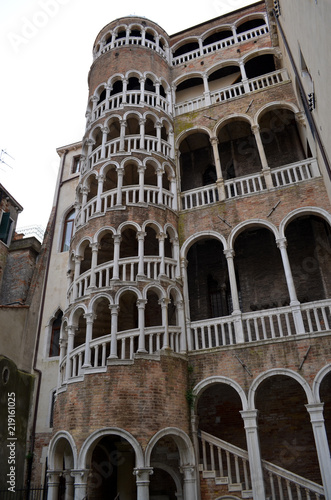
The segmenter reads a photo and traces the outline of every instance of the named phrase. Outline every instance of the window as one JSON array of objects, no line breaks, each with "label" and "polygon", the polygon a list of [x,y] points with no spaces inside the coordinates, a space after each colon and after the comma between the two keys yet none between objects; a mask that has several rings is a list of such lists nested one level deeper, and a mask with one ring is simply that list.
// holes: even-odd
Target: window
[{"label": "window", "polygon": [[73,158],[71,170],[71,174],[75,174],[80,172],[81,166],[81,158],[80,156],[77,156],[73,157]]},{"label": "window", "polygon": [[11,244],[10,243],[12,233],[13,225],[14,220],[10,218],[10,213],[8,212],[2,212],[2,215],[0,225],[0,240],[7,245]]},{"label": "window", "polygon": [[57,315],[52,324],[50,343],[49,352],[49,357],[52,357],[59,356],[60,352],[60,342],[59,344],[60,336],[60,332],[63,314],[60,310]]},{"label": "window", "polygon": [[69,212],[69,213],[66,217],[64,223],[63,230],[63,234],[61,246],[61,252],[64,252],[69,250],[71,237],[73,232],[74,221],[75,211],[73,210]]},{"label": "window", "polygon": [[54,407],[56,395],[56,390],[54,390],[53,392],[52,390],[51,399],[50,409],[49,420],[49,427],[53,427],[54,415]]}]

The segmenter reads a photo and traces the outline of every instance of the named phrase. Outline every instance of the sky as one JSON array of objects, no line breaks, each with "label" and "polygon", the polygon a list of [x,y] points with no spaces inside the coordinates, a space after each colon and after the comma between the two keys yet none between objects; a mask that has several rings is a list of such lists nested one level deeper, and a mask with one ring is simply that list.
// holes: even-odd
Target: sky
[{"label": "sky", "polygon": [[46,227],[53,202],[54,193],[60,159],[55,149],[81,140],[84,134],[88,90],[87,77],[92,61],[92,47],[98,33],[108,23],[118,18],[130,15],[142,16],[159,24],[169,35],[250,4],[256,0],[169,0],[165,1],[133,0],[2,0],[0,7],[0,58],[1,64],[0,75],[0,159],[6,163],[0,162],[0,182],[24,209],[19,216],[17,227],[38,226]]}]

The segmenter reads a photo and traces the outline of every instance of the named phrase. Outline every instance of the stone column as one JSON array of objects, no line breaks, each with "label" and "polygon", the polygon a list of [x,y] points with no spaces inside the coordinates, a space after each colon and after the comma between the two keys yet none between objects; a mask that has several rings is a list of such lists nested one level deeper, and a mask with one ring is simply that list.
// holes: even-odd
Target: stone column
[{"label": "stone column", "polygon": [[84,363],[82,367],[85,368],[91,367],[91,354],[90,343],[92,339],[93,324],[94,320],[97,317],[92,313],[88,313],[83,315],[86,320],[86,333],[85,346],[85,350]]},{"label": "stone column", "polygon": [[165,238],[167,237],[165,233],[161,232],[160,232],[157,237],[157,238],[159,242],[159,250],[160,264],[159,279],[163,276],[165,276],[165,255],[164,246]]},{"label": "stone column", "polygon": [[97,267],[97,263],[98,251],[100,247],[99,242],[95,242],[90,245],[92,249],[91,268],[90,273],[90,284],[89,289],[91,289],[95,288],[96,284],[96,275],[95,268]]},{"label": "stone column", "polygon": [[81,470],[76,469],[78,470],[73,470],[72,469],[71,474],[74,479],[75,500],[86,500],[87,496],[87,485],[89,470],[87,469],[79,469]]},{"label": "stone column", "polygon": [[204,90],[204,94],[205,106],[209,106],[211,103],[210,93],[208,81],[208,77],[207,73],[203,73],[202,77],[203,77]]},{"label": "stone column", "polygon": [[162,126],[161,122],[156,122],[155,127],[156,127],[157,137],[157,152],[161,152],[162,151],[161,138],[161,130]]},{"label": "stone column", "polygon": [[266,496],[265,495],[262,466],[257,423],[257,410],[245,410],[240,412],[243,419],[246,433],[246,437],[249,460],[249,465],[250,467],[253,496],[254,500],[265,500]]},{"label": "stone column", "polygon": [[183,496],[185,500],[197,500],[196,474],[195,466],[191,465],[184,465],[180,467],[180,469],[183,474]]},{"label": "stone column", "polygon": [[216,183],[218,188],[219,200],[222,201],[226,199],[224,181],[222,173],[221,165],[218,147],[219,142],[217,137],[212,137],[210,140],[213,149],[213,153],[215,164],[217,179]]},{"label": "stone column", "polygon": [[244,63],[243,61],[239,61],[240,68],[242,79],[242,84],[244,85],[244,89],[246,93],[250,91],[249,87],[248,80],[245,69]]},{"label": "stone column", "polygon": [[70,355],[73,349],[74,343],[74,332],[76,328],[76,326],[72,325],[73,326],[68,326],[68,337],[67,352],[66,369],[66,373],[65,378],[66,376],[66,383],[71,377],[71,366]]},{"label": "stone column", "polygon": [[137,171],[138,169],[139,179],[139,203],[144,203],[144,175],[146,168],[145,166],[141,165],[139,165]]},{"label": "stone column", "polygon": [[118,322],[118,318],[119,306],[115,304],[109,306],[111,313],[111,340],[110,353],[108,357],[108,359],[114,359],[118,358],[117,349],[117,338]]},{"label": "stone column", "polygon": [[103,192],[103,184],[105,177],[104,175],[100,174],[98,174],[97,177],[98,184],[97,197],[96,208],[96,212],[100,212],[101,210],[101,196]]},{"label": "stone column", "polygon": [[119,266],[120,248],[121,236],[119,235],[113,235],[114,243],[114,251],[113,270],[113,275],[112,279],[114,280],[118,280],[119,278]]},{"label": "stone column", "polygon": [[291,269],[286,247],[287,247],[287,242],[286,238],[276,239],[276,243],[280,251],[284,269],[288,290],[290,298],[290,304],[297,334],[305,333],[305,329],[304,325],[301,311],[300,306],[300,302],[298,301],[295,288]]},{"label": "stone column", "polygon": [[126,121],[122,119],[121,121],[120,119],[120,142],[119,149],[120,151],[124,151],[125,149],[125,134],[127,122]]},{"label": "stone column", "polygon": [[171,147],[170,154],[171,159],[174,159],[175,157],[175,149],[174,132],[172,128],[169,131],[169,135],[168,140],[169,142]]},{"label": "stone column", "polygon": [[232,316],[234,317],[234,323],[236,338],[237,343],[243,343],[244,341],[243,324],[242,326],[241,313],[237,285],[235,273],[234,261],[233,259],[235,254],[233,249],[224,250],[224,254],[227,260],[229,278],[231,293],[233,308]]},{"label": "stone column", "polygon": [[139,79],[140,85],[140,101],[143,103],[145,100],[145,79],[146,78],[142,77]]},{"label": "stone column", "polygon": [[61,337],[59,340],[60,349],[59,364],[58,375],[58,379],[57,388],[61,387],[61,386],[64,381],[63,379],[62,381],[61,367],[63,360],[66,354],[67,343],[66,339],[65,339]]},{"label": "stone column", "polygon": [[270,189],[273,187],[272,179],[271,175],[271,171],[268,165],[268,164],[264,149],[260,133],[260,127],[257,125],[253,125],[251,129],[254,135],[258,151],[262,166],[262,172],[264,176],[267,188]]},{"label": "stone column", "polygon": [[122,167],[118,167],[117,170],[117,194],[116,205],[118,206],[122,206],[122,190],[123,184],[124,168]]},{"label": "stone column", "polygon": [[139,120],[140,130],[140,148],[141,150],[145,150],[145,124],[146,120],[142,118]]},{"label": "stone column", "polygon": [[158,203],[159,205],[163,205],[163,178],[164,170],[162,167],[158,167],[157,170],[157,176],[158,194]]},{"label": "stone column", "polygon": [[177,311],[177,321],[180,328],[181,333],[180,334],[180,352],[182,353],[186,353],[187,351],[187,343],[185,327],[184,305],[183,300],[177,300],[175,304]]},{"label": "stone column", "polygon": [[106,155],[105,154],[106,149],[107,135],[109,132],[109,131],[108,127],[104,127],[101,129],[102,133],[102,139],[101,154],[101,158],[105,158]]},{"label": "stone column", "polygon": [[137,493],[137,500],[149,500],[149,482],[150,484],[149,476],[154,473],[153,472],[153,468],[151,467],[146,467],[142,468],[135,468],[133,472],[133,473],[136,477]]},{"label": "stone column", "polygon": [[325,427],[325,423],[323,415],[323,409],[324,403],[314,403],[305,405],[310,416],[316,447],[321,475],[324,488],[324,493],[325,499],[331,499],[331,467],[330,450],[328,444],[328,440]]},{"label": "stone column", "polygon": [[155,81],[156,97],[156,106],[160,106],[160,83],[159,81]]},{"label": "stone column", "polygon": [[142,46],[145,46],[146,34],[146,29],[147,28],[143,27],[142,26],[141,33]]},{"label": "stone column", "polygon": [[163,298],[159,300],[159,304],[161,305],[162,311],[162,325],[164,329],[163,344],[162,349],[170,349],[169,329],[168,318],[168,305],[171,299]]},{"label": "stone column", "polygon": [[59,470],[49,470],[48,472],[47,470],[48,487],[47,500],[58,500],[58,492],[59,486],[60,476],[63,472]]},{"label": "stone column", "polygon": [[144,268],[144,241],[146,234],[146,232],[140,231],[137,232],[138,246],[138,272],[137,277],[141,278],[145,277]]},{"label": "stone column", "polygon": [[183,296],[185,309],[187,340],[188,346],[188,350],[191,351],[192,349],[192,343],[190,325],[190,320],[189,297],[188,287],[187,270],[187,266],[188,262],[186,258],[181,258],[180,261],[182,280],[183,278]]},{"label": "stone column", "polygon": [[232,24],[231,28],[233,35],[235,43],[238,43],[238,39],[236,31],[236,27],[233,25]]},{"label": "stone column", "polygon": [[148,300],[144,299],[138,299],[136,305],[137,303],[138,313],[138,321],[139,333],[138,348],[137,352],[140,353],[145,353],[147,352],[145,348],[145,306]]},{"label": "stone column", "polygon": [[173,201],[171,209],[176,210],[178,209],[177,188],[177,185],[176,178],[177,177],[173,176],[169,178],[170,186],[171,193],[173,194]]},{"label": "stone column", "polygon": [[77,294],[78,296],[77,289],[77,281],[80,275],[80,268],[83,257],[77,255],[74,257],[75,263],[74,277],[73,294],[73,298],[74,300],[77,299]]},{"label": "stone column", "polygon": [[122,89],[123,95],[123,99],[122,104],[125,104],[127,100],[127,87],[128,81],[127,79],[123,79],[122,82],[123,86]]},{"label": "stone column", "polygon": [[73,500],[74,498],[74,480],[72,476],[71,477],[71,472],[70,470],[66,470],[62,473],[65,478],[66,483],[65,496],[64,500]]}]

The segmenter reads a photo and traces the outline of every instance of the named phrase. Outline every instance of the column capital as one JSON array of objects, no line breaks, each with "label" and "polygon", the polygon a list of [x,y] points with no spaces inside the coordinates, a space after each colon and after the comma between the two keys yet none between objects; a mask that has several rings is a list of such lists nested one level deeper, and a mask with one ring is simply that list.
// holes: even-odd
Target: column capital
[{"label": "column capital", "polygon": [[90,470],[88,469],[78,469],[74,470],[71,470],[71,476],[75,478],[75,485],[80,484],[85,485],[87,481]]},{"label": "column capital", "polygon": [[144,240],[145,237],[147,233],[143,231],[137,231],[136,236],[138,240]]},{"label": "column capital", "polygon": [[283,238],[280,238],[276,239],[276,243],[278,248],[280,249],[283,248],[287,248],[287,240],[284,236]]},{"label": "column capital", "polygon": [[120,243],[122,238],[121,239],[121,235],[115,234],[113,234],[114,243]]},{"label": "column capital", "polygon": [[88,323],[93,324],[93,323],[97,316],[94,313],[90,312],[91,313],[85,313],[83,316],[85,320],[86,318],[87,325]]},{"label": "column capital", "polygon": [[168,305],[171,301],[169,298],[162,297],[164,298],[159,299],[158,303],[163,307],[167,307]]},{"label": "column capital", "polygon": [[107,134],[109,133],[109,129],[106,125],[105,127],[102,127],[101,130],[103,134]]},{"label": "column capital", "polygon": [[109,304],[109,308],[111,312],[112,315],[117,315],[120,309],[119,305],[117,304]]},{"label": "column capital", "polygon": [[133,473],[133,475],[137,476],[137,478],[141,478],[144,476],[148,476],[153,474],[154,472],[154,471],[153,467],[141,467],[139,468],[134,468]]},{"label": "column capital", "polygon": [[260,131],[260,126],[257,124],[254,125],[253,126],[252,124],[251,129],[254,135],[258,134]]},{"label": "column capital", "polygon": [[140,309],[145,309],[145,306],[147,302],[147,299],[138,299],[136,303],[136,304],[139,310]]},{"label": "column capital", "polygon": [[234,249],[228,248],[230,249],[226,249],[222,251],[227,259],[231,259],[235,256],[235,252]]},{"label": "column capital", "polygon": [[311,404],[306,404],[305,406],[310,416],[310,419],[312,424],[316,423],[319,424],[324,422],[323,410],[324,408],[324,403],[309,403]]},{"label": "column capital", "polygon": [[216,137],[210,137],[210,139],[209,139],[211,144],[214,145],[218,145],[219,143],[219,139]]}]

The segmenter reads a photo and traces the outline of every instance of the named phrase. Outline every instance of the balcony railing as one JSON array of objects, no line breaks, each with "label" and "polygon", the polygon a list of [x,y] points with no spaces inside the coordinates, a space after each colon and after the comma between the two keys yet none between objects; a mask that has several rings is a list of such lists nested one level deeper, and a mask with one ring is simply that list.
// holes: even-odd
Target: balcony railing
[{"label": "balcony railing", "polygon": [[[98,265],[93,272],[93,277],[91,270],[86,271],[76,280],[70,286],[68,292],[68,298],[69,304],[73,303],[75,299],[80,299],[88,294],[93,283],[93,287],[100,288],[109,287],[111,284],[111,280],[116,279],[127,282],[135,282],[138,277],[139,256],[119,259],[117,274],[115,278],[114,269],[114,261],[110,261],[106,263]],[[143,260],[143,277],[150,280],[157,280],[161,274],[161,269],[164,273],[163,275],[172,280],[176,278],[177,265],[176,260],[168,257],[164,257],[164,272],[161,268],[161,257],[157,256],[145,256]]]},{"label": "balcony railing", "polygon": [[208,104],[216,104],[220,102],[225,102],[259,90],[262,90],[277,85],[284,82],[289,81],[287,70],[284,68],[273,72],[226,87],[210,92],[210,96],[209,100],[206,96],[200,95],[195,98],[184,101],[175,105],[175,116],[194,111],[210,105]]},{"label": "balcony railing", "polygon": [[[258,172],[253,174],[227,180],[224,181],[224,197],[219,193],[216,184],[200,187],[190,190],[181,193],[182,207],[183,210],[199,207],[207,205],[228,199],[255,194],[267,190],[266,181],[263,172]],[[304,160],[284,166],[270,169],[272,188],[278,188],[312,179],[320,176],[317,160],[314,158]]]},{"label": "balcony railing", "polygon": [[177,56],[172,58],[172,64],[175,66],[186,63],[199,57],[205,55],[210,54],[214,52],[238,43],[242,42],[267,34],[269,30],[267,25],[263,25],[256,28],[251,29],[245,32],[239,34],[235,36],[231,36],[227,38],[204,46],[201,51],[200,47],[184,54]]},{"label": "balcony railing", "polygon": [[[69,375],[68,381],[74,381],[82,378],[87,370],[99,372],[107,370],[107,361],[110,356],[111,350],[111,334],[91,340],[89,347],[90,353],[90,364],[85,363],[85,357],[86,347],[85,343],[73,349],[69,356],[69,367],[67,370],[67,356],[64,357],[60,364],[60,383],[64,384],[66,381],[67,372]],[[139,329],[133,329],[117,333],[117,360],[128,361],[133,360],[138,348]],[[147,354],[157,354],[165,345],[165,328],[162,326],[145,328],[145,350]],[[177,353],[181,353],[181,328],[178,326],[169,326],[168,331],[170,349]]]},{"label": "balcony railing", "polygon": [[[271,341],[275,339],[297,336],[294,319],[292,310],[291,306],[243,313],[238,316],[229,316],[190,322],[188,345],[190,350],[194,351],[214,348],[243,343],[248,343],[258,341]],[[301,304],[300,308],[303,320],[305,330],[304,334],[322,333],[330,330],[331,322],[331,300],[328,299],[319,301]],[[238,331],[242,332],[244,338],[239,338]]]}]

